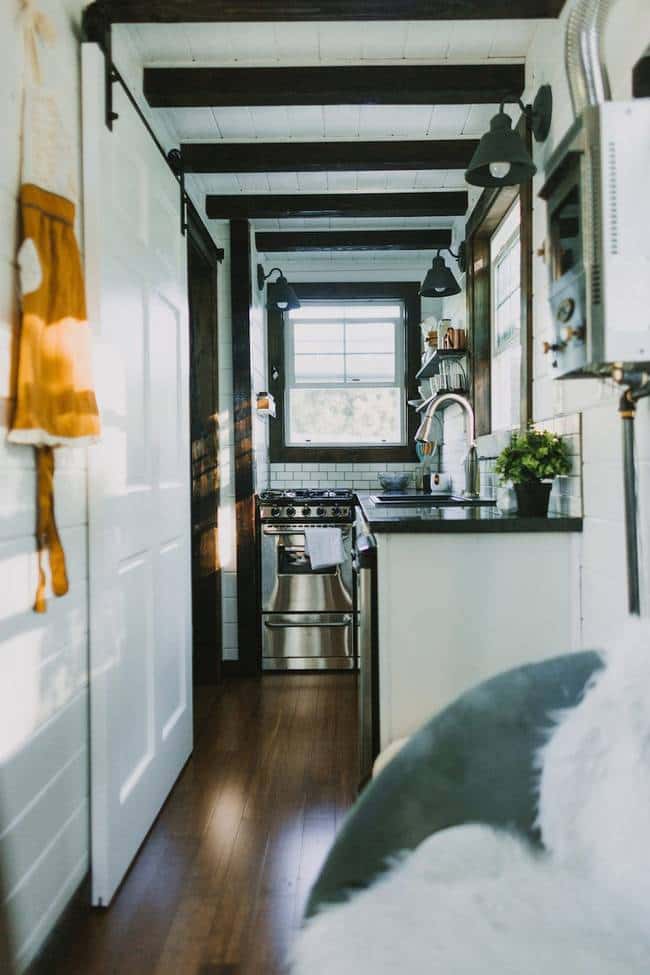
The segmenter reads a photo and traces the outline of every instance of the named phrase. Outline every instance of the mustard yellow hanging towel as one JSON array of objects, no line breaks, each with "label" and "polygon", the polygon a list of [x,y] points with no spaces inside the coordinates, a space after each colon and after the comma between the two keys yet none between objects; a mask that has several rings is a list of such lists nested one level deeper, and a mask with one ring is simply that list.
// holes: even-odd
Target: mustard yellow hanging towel
[{"label": "mustard yellow hanging towel", "polygon": [[37,499],[38,586],[34,608],[38,613],[46,611],[44,557],[49,554],[53,593],[59,597],[69,590],[64,556],[56,525],[54,509],[54,447],[78,445],[93,442],[101,432],[91,373],[91,351],[81,259],[74,229],[75,199],[74,156],[55,94],[43,85],[37,56],[38,38],[53,41],[51,29],[41,14],[36,13],[32,2],[25,2],[26,75],[34,80],[25,84],[23,120],[23,178],[20,195],[22,241],[18,255],[21,280],[22,311],[17,374],[16,406],[9,435],[11,442],[31,445],[36,449]]}]

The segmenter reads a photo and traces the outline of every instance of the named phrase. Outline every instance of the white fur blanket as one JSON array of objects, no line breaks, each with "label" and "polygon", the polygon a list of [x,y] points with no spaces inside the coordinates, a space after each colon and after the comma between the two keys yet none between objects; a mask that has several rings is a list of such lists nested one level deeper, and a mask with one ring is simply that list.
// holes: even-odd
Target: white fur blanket
[{"label": "white fur blanket", "polygon": [[468,825],[434,834],[369,888],[344,904],[326,909],[308,923],[294,945],[292,975],[528,975],[648,975],[650,971],[650,663],[650,628],[636,621],[629,626],[620,645],[605,656],[606,665],[580,704],[563,716],[541,756],[540,825],[548,853],[535,854],[527,844],[485,826]]}]

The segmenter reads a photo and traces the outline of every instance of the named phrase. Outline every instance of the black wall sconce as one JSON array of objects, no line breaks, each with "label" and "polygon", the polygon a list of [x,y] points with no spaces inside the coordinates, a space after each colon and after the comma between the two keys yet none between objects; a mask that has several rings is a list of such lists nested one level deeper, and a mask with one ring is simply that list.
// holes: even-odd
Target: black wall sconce
[{"label": "black wall sconce", "polygon": [[459,247],[457,255],[449,248],[439,248],[433,260],[431,267],[427,273],[419,291],[420,296],[437,298],[454,296],[462,291],[460,286],[441,254],[441,250],[447,250],[457,260],[459,268],[462,274],[466,269],[466,248],[464,240]]},{"label": "black wall sconce", "polygon": [[551,85],[542,85],[539,90],[532,105],[525,106],[519,98],[505,99],[501,103],[498,113],[491,119],[489,131],[483,135],[465,173],[465,179],[470,184],[483,187],[493,187],[517,185],[527,181],[536,173],[537,169],[520,135],[512,129],[512,119],[504,110],[504,105],[510,101],[518,104],[529,121],[535,140],[541,142],[547,138],[550,128],[553,104]]},{"label": "black wall sconce", "polygon": [[297,309],[301,306],[295,292],[283,274],[280,268],[275,267],[265,275],[263,265],[257,264],[257,282],[259,291],[263,290],[266,281],[274,272],[278,272],[279,276],[269,289],[268,295],[268,299],[266,307],[274,310],[285,311]]}]

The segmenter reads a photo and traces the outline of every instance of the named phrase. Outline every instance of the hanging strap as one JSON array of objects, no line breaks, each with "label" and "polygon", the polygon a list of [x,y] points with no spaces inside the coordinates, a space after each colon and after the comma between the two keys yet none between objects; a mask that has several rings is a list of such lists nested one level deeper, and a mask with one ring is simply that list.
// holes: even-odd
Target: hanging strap
[{"label": "hanging strap", "polygon": [[46,578],[44,568],[45,553],[49,552],[49,558],[53,592],[57,596],[64,596],[69,590],[64,553],[56,525],[54,509],[54,451],[50,446],[35,448],[37,472],[37,534],[38,556],[38,582],[34,610],[39,613],[44,613],[47,609],[45,594]]},{"label": "hanging strap", "polygon": [[22,15],[26,62],[25,69],[30,68],[33,84],[42,85],[42,75],[39,57],[39,39],[43,44],[52,45],[56,39],[56,32],[52,21],[41,11],[36,8],[36,0],[22,0]]}]

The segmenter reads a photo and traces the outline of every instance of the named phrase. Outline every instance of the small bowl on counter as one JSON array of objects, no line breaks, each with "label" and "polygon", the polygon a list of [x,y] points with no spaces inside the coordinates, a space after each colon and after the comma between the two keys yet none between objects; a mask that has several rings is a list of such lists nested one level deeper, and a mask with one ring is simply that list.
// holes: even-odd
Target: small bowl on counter
[{"label": "small bowl on counter", "polygon": [[378,476],[379,483],[384,491],[396,492],[405,491],[409,485],[411,480],[411,473],[387,472]]}]

